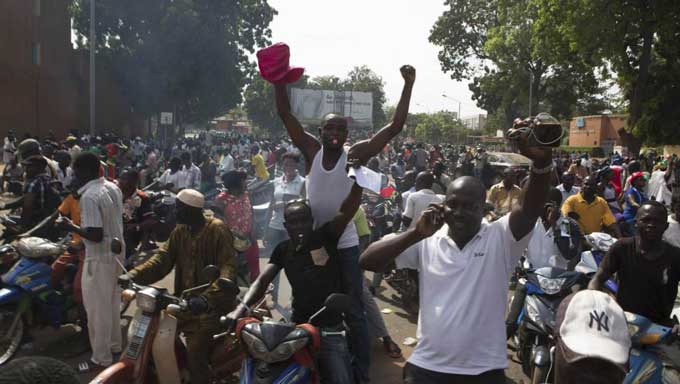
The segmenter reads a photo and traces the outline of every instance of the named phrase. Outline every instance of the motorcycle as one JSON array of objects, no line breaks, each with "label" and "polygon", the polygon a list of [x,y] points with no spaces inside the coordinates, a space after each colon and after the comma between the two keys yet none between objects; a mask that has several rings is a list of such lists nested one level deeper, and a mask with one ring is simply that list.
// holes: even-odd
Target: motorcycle
[{"label": "motorcycle", "polygon": [[158,224],[154,228],[152,235],[156,242],[163,242],[167,241],[172,231],[176,225],[176,214],[175,203],[176,195],[169,191],[161,191],[157,192],[147,191],[151,204],[154,217]]},{"label": "motorcycle", "polygon": [[385,281],[398,293],[398,297],[397,297],[402,304],[404,309],[412,316],[417,316],[419,312],[419,274],[416,269],[395,269],[390,274],[385,277]]},{"label": "motorcycle", "polygon": [[[139,383],[156,382],[166,384],[177,384],[190,382],[185,347],[179,338],[177,316],[188,311],[188,297],[203,291],[217,281],[219,285],[229,287],[236,297],[239,292],[237,287],[227,279],[219,278],[219,270],[214,266],[208,266],[202,271],[203,279],[209,282],[184,291],[178,297],[170,295],[167,289],[130,283],[121,294],[125,301],[135,301],[137,309],[129,325],[127,346],[121,355],[120,360],[100,373],[91,383],[99,384],[108,383]],[[244,357],[244,353],[240,344],[235,342],[226,342],[225,344],[217,345],[210,355],[211,376],[216,379],[228,377],[237,372]],[[258,317],[269,312],[264,307],[264,299],[256,305]]]},{"label": "motorcycle", "polygon": [[19,223],[20,219],[20,216],[14,215],[0,215],[0,224],[4,229],[2,234],[0,237],[0,241],[4,244],[8,244],[15,240],[21,231]]},{"label": "motorcycle", "polygon": [[[595,232],[585,236],[588,246],[589,244],[592,249],[582,252],[581,259],[575,268],[575,271],[582,273],[590,279],[594,276],[609,249],[614,243],[616,239],[607,234]],[[618,290],[618,283],[612,278],[607,281],[604,286],[609,294],[615,295]]]},{"label": "motorcycle", "polygon": [[71,266],[62,283],[62,289],[53,286],[51,280],[52,262],[66,250],[67,237],[58,243],[35,237],[27,237],[20,240],[14,245],[5,245],[0,248],[0,259],[4,265],[11,265],[2,276],[2,286],[0,290],[0,334],[4,335],[0,341],[0,365],[11,359],[22,344],[25,329],[47,325],[57,328],[62,324],[84,324],[84,313],[79,305],[74,301],[72,288],[77,266]]},{"label": "motorcycle", "polygon": [[[345,331],[325,333],[313,325],[314,319],[327,310],[339,312],[348,312],[350,305],[349,295],[333,293],[327,298],[323,307],[309,318],[308,323],[300,324],[267,320],[263,321],[250,317],[239,319],[236,326],[235,337],[245,345],[248,356],[243,362],[239,375],[241,384],[260,383],[281,383],[296,384],[319,383],[319,376],[316,361],[316,355],[319,351],[322,336],[339,335],[345,336]],[[226,332],[214,337],[218,338],[224,336]]]},{"label": "motorcycle", "polygon": [[532,378],[531,384],[551,382],[551,374],[554,362],[553,355],[555,341],[553,337],[557,310],[562,300],[572,292],[572,286],[584,282],[584,275],[578,272],[566,271],[558,268],[544,267],[534,270],[524,271],[523,281],[525,280],[527,292],[524,306],[518,319],[518,331],[514,338],[517,349],[517,356],[522,366],[523,371],[527,376]]},{"label": "motorcycle", "polygon": [[[643,316],[627,312],[625,312],[626,318],[631,335],[632,347],[629,360],[629,370],[624,380],[624,384],[643,383],[680,383],[680,364],[676,361],[674,366],[670,366],[664,363],[654,350],[656,345],[677,343],[678,339],[672,332],[672,327],[665,327],[655,323]],[[677,324],[677,316],[675,320]]]},{"label": "motorcycle", "polygon": [[401,216],[396,207],[392,199],[387,199],[377,194],[370,192],[365,192],[363,196],[363,202],[362,207],[365,211],[368,224],[371,231],[371,242],[377,241],[385,235],[391,233],[396,232],[401,224]]}]

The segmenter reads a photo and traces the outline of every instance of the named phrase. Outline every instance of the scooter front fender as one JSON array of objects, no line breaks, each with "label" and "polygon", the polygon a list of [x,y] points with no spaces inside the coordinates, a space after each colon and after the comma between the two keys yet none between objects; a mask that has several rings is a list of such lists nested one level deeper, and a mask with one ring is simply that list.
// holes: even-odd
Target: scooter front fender
[{"label": "scooter front fender", "polygon": [[152,354],[159,383],[167,384],[181,384],[181,377],[177,361],[177,357],[175,351],[175,341],[177,337],[177,320],[174,316],[169,315],[162,311],[156,334],[152,346]]},{"label": "scooter front fender", "polygon": [[114,364],[103,371],[90,382],[90,384],[118,384],[131,383],[133,380],[134,366],[134,362],[123,360],[125,361],[120,361]]}]

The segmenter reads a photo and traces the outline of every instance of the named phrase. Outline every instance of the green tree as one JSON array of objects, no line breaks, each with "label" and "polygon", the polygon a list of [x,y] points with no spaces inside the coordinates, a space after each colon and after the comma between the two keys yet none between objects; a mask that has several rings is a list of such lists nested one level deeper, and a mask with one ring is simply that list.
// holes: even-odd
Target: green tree
[{"label": "green tree", "polygon": [[[677,63],[680,58],[677,47],[679,33],[680,3],[675,0],[632,1],[622,0],[592,0],[586,1],[534,0],[539,10],[535,29],[540,32],[540,39],[547,52],[560,60],[564,60],[565,56],[574,54],[588,58],[591,67],[606,73],[611,71],[615,73],[620,87],[628,103],[629,116],[627,132],[619,132],[630,149],[637,153],[641,144],[641,139],[660,140],[672,139],[677,131],[678,120],[673,124],[668,124],[668,116],[658,113],[665,109],[661,96],[670,97],[677,91]],[[658,128],[671,129],[671,133],[662,131]]]},{"label": "green tree", "polygon": [[[248,118],[264,132],[268,132],[273,136],[278,136],[285,135],[285,129],[281,121],[276,112],[274,93],[274,89],[273,85],[260,77],[259,73],[254,73],[244,91],[243,98],[244,99],[243,106],[247,112]],[[302,88],[307,87],[308,77],[304,74],[297,82],[292,84],[291,87]]]},{"label": "green tree", "polygon": [[312,78],[307,86],[312,89],[321,89],[339,91],[346,91],[369,92],[373,94],[373,125],[380,128],[385,124],[386,118],[384,107],[386,100],[384,89],[384,82],[381,77],[374,72],[366,65],[354,67],[343,80],[336,76],[321,76]]},{"label": "green tree", "polygon": [[456,117],[455,113],[446,111],[442,111],[431,114],[417,114],[418,121],[415,130],[415,136],[418,141],[433,143],[440,143],[445,142],[449,143],[456,142],[460,142],[462,138],[466,136],[467,132],[464,126]]},{"label": "green tree", "polygon": [[[446,10],[435,23],[429,38],[432,43],[441,47],[439,58],[443,70],[450,73],[452,78],[458,80],[473,78],[470,88],[478,105],[490,112],[499,111],[507,128],[515,117],[528,115],[530,109],[533,115],[540,110],[549,112],[559,118],[569,117],[577,111],[578,106],[582,104],[591,109],[597,109],[590,103],[600,99],[592,97],[602,93],[599,79],[578,55],[571,55],[570,60],[556,61],[541,45],[536,36],[534,21],[537,17],[538,7],[530,0],[448,0]],[[532,96],[532,104],[529,109],[529,92]]]},{"label": "green tree", "polygon": [[381,77],[374,72],[369,67],[365,66],[354,67],[348,74],[344,82],[344,86],[345,90],[364,92],[370,92],[373,96],[373,110],[372,114],[374,126],[380,128],[385,125],[386,117],[384,110],[384,106],[386,99],[384,88],[384,82]]},{"label": "green tree", "polygon": [[[97,0],[97,39],[96,46],[99,63],[109,67],[136,112],[149,116],[168,109],[176,111],[178,123],[203,122],[226,112],[241,102],[241,93],[249,68],[248,52],[253,53],[255,47],[267,45],[270,34],[269,25],[276,12],[265,0],[236,0],[232,1],[210,0]],[[86,48],[86,38],[89,34],[89,7],[91,2],[86,0],[74,0],[72,8],[75,29],[80,46]]]}]

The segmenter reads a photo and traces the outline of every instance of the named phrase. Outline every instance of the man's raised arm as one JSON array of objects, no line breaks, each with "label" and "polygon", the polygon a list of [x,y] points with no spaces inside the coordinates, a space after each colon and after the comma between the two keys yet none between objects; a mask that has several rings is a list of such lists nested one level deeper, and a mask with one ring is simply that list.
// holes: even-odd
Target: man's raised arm
[{"label": "man's raised arm", "polygon": [[415,68],[409,65],[405,65],[400,68],[402,76],[405,81],[401,96],[394,115],[391,122],[377,133],[369,140],[364,140],[353,145],[348,154],[350,159],[355,159],[359,160],[361,164],[365,164],[370,158],[375,156],[396,136],[401,132],[408,116],[409,107],[413,85],[415,81],[416,73]]},{"label": "man's raised arm", "polygon": [[509,224],[514,237],[517,240],[521,239],[529,233],[534,227],[536,221],[543,211],[550,185],[551,174],[553,169],[552,156],[552,148],[543,146],[528,146],[527,142],[529,138],[522,138],[520,144],[520,150],[523,155],[533,160],[529,182],[522,194],[520,208],[515,210],[511,214]]},{"label": "man's raised arm", "polygon": [[300,149],[307,163],[311,163],[316,153],[322,146],[315,137],[305,131],[300,123],[297,119],[291,112],[287,88],[285,84],[275,84],[275,93],[277,113],[282,120],[291,139],[296,147]]},{"label": "man's raised arm", "polygon": [[349,222],[352,220],[359,207],[361,200],[363,188],[355,181],[350,192],[343,202],[334,220],[334,229],[338,237],[341,236]]},{"label": "man's raised arm", "polygon": [[361,255],[359,261],[360,266],[364,269],[376,272],[382,272],[384,268],[411,246],[428,237],[433,235],[443,224],[442,218],[444,209],[443,205],[433,204],[425,210],[418,220],[416,226],[406,231],[395,236],[389,236],[372,243]]}]

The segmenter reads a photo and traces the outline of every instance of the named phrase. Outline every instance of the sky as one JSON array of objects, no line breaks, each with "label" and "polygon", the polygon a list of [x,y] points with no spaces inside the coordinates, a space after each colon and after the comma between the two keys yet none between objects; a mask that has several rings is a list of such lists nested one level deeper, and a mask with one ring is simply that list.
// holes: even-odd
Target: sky
[{"label": "sky", "polygon": [[442,97],[442,93],[459,102],[462,117],[486,112],[476,106],[468,87],[469,81],[457,82],[442,72],[437,55],[439,49],[428,41],[430,30],[445,8],[442,0],[267,0],[278,12],[271,25],[273,42],[284,42],[291,47],[291,65],[304,67],[308,76],[334,75],[343,78],[355,66],[366,65],[383,78],[388,105],[396,105],[404,83],[399,71],[400,65],[409,64],[416,68],[417,76],[411,100],[410,111],[428,113],[443,110],[458,111],[459,106],[456,101]]}]

